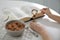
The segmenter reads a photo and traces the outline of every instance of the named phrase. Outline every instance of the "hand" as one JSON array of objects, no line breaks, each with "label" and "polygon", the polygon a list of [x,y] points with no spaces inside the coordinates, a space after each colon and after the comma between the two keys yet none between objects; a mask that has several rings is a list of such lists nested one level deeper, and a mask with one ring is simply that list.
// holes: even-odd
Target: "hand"
[{"label": "hand", "polygon": [[51,40],[51,38],[46,30],[40,25],[35,22],[31,22],[30,25],[31,29],[35,30],[37,32],[42,36],[43,40]]},{"label": "hand", "polygon": [[39,33],[40,34],[42,34],[46,32],[44,28],[45,27],[43,27],[35,22],[31,22],[30,24],[30,28]]},{"label": "hand", "polygon": [[49,9],[50,8],[44,8],[40,11],[43,12],[45,15],[46,13],[49,17],[51,14],[51,13]]}]

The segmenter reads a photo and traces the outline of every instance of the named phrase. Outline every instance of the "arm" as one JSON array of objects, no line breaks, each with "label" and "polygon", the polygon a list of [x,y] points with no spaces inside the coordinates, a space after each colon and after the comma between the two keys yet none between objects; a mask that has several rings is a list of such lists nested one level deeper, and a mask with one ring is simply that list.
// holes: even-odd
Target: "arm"
[{"label": "arm", "polygon": [[51,40],[51,38],[48,33],[44,28],[45,27],[43,27],[35,22],[31,22],[30,25],[31,29],[32,29],[37,32],[42,36],[43,40]]},{"label": "arm", "polygon": [[45,13],[47,16],[48,14],[48,18],[49,17],[59,23],[60,23],[60,16],[55,15],[50,12],[49,8],[43,8],[41,11]]},{"label": "arm", "polygon": [[60,23],[60,16],[56,16],[56,15],[51,14],[47,16],[49,16],[49,17],[59,23]]}]

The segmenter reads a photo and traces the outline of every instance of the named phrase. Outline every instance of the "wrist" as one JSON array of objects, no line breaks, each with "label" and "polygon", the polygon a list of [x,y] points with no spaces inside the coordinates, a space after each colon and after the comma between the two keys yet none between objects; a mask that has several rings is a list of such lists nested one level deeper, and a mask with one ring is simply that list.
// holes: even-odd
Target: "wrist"
[{"label": "wrist", "polygon": [[52,16],[52,13],[49,13],[48,15],[47,13],[48,17],[50,17]]},{"label": "wrist", "polygon": [[50,40],[51,39],[49,35],[46,33],[41,33],[43,34],[39,34],[42,36],[43,40]]}]

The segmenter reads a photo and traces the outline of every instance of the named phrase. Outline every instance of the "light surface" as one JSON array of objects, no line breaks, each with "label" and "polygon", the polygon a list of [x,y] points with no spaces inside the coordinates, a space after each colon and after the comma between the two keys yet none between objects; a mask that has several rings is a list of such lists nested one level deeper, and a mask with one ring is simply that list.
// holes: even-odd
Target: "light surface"
[{"label": "light surface", "polygon": [[[19,11],[20,14],[26,16],[26,13],[27,15],[31,16],[32,14],[31,14],[31,11],[33,8],[35,8],[39,10],[39,9],[46,8],[47,7],[39,4],[36,4],[37,3],[23,2],[23,1],[7,1],[6,3],[4,0],[3,2],[0,2],[0,15],[2,13],[1,11],[2,11],[3,8],[11,8],[11,11],[12,9],[19,8],[17,10],[21,10]],[[37,22],[38,22],[44,25],[44,26],[52,37],[52,36],[53,40],[59,40],[59,35],[60,33],[59,32],[60,32],[59,29],[60,29],[60,24],[54,23],[55,21],[49,18],[49,19],[47,15],[43,19],[40,18],[40,19],[37,19]],[[54,10],[50,9],[53,14],[60,16],[59,14],[55,11]],[[4,33],[4,28],[2,28],[2,30],[0,30],[0,36],[1,34]],[[15,11],[16,11],[15,9],[13,13],[14,13],[14,15],[17,15],[16,17],[19,16],[17,14]],[[7,38],[7,35],[6,38],[4,40],[10,40]],[[0,38],[2,37],[3,39],[4,35],[6,35],[5,33],[3,36],[0,37]],[[11,39],[15,39],[11,37]],[[21,11],[21,13],[20,12]],[[23,14],[23,13],[25,13]],[[3,32],[1,33],[1,32]],[[25,8],[25,9],[24,9]],[[15,12],[15,13],[14,13]],[[24,14],[25,14],[25,15]],[[12,16],[13,17],[13,16]],[[20,17],[21,18],[21,17]],[[9,36],[8,36],[9,37]],[[6,39],[7,38],[7,39]]]}]

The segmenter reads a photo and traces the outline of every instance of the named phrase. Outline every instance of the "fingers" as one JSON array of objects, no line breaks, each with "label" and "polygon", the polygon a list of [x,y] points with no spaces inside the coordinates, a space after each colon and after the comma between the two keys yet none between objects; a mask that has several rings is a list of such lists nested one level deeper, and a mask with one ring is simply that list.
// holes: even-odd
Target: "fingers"
[{"label": "fingers", "polygon": [[41,32],[44,31],[44,28],[35,22],[31,22],[30,24],[30,28],[39,33],[43,33]]},{"label": "fingers", "polygon": [[36,31],[39,29],[37,28],[39,28],[37,23],[35,22],[30,22],[30,28]]},{"label": "fingers", "polygon": [[38,26],[39,24],[36,23],[38,22],[32,22],[34,21],[30,22],[30,25],[34,27]]},{"label": "fingers", "polygon": [[40,9],[41,13],[45,14],[45,9],[41,9],[41,11]]},{"label": "fingers", "polygon": [[33,30],[36,26],[36,23],[34,22],[30,22],[30,26]]},{"label": "fingers", "polygon": [[45,9],[44,11],[42,8],[41,13],[45,14]]},{"label": "fingers", "polygon": [[41,9],[39,13],[45,14],[46,13],[49,11],[49,8],[44,8],[42,9]]},{"label": "fingers", "polygon": [[41,9],[41,12],[44,14],[50,9],[48,8],[45,8]]}]

